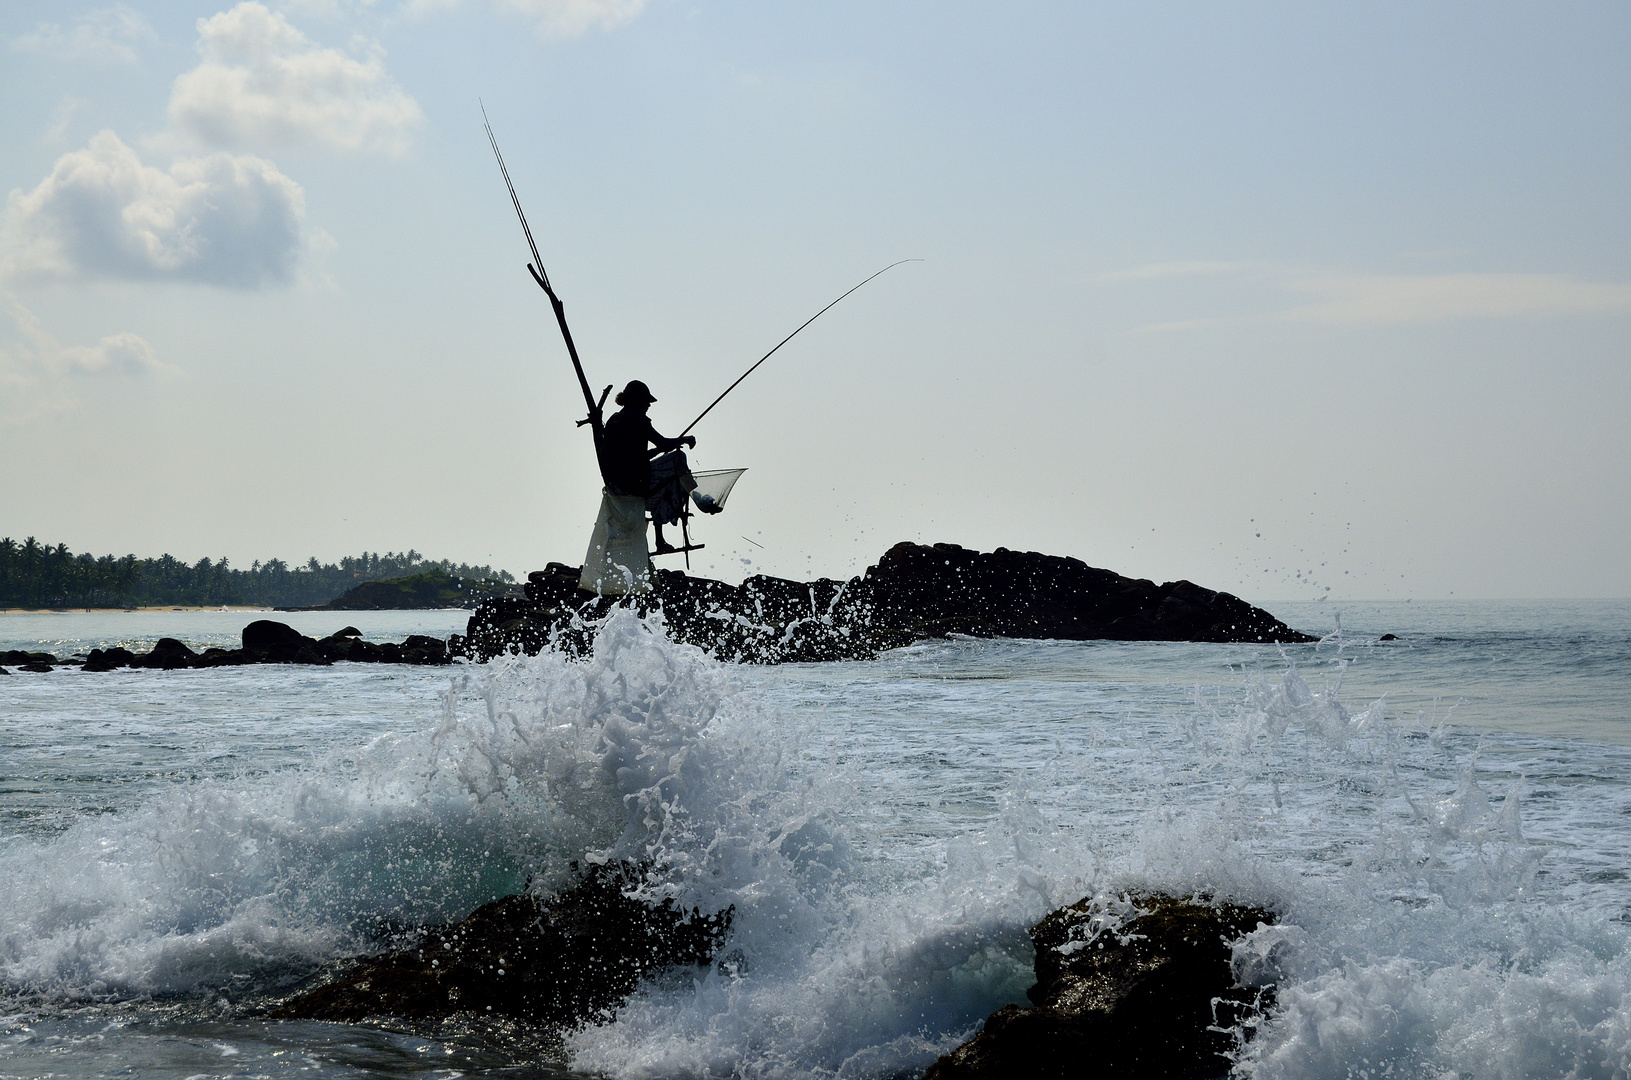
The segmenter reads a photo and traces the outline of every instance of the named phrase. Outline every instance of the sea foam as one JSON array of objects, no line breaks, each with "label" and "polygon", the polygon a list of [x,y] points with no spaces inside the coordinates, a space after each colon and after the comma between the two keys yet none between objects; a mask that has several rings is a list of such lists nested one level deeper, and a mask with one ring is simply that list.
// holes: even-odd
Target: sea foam
[{"label": "sea foam", "polygon": [[[458,918],[483,901],[525,888],[548,892],[571,880],[574,864],[628,858],[650,867],[640,890],[708,910],[734,908],[731,936],[712,969],[674,973],[643,986],[612,1022],[575,1032],[567,1042],[573,1066],[616,1076],[856,1077],[910,1075],[965,1037],[998,1005],[1024,1001],[1033,961],[1025,929],[1052,908],[1090,894],[1111,902],[1128,890],[1155,888],[1261,903],[1282,916],[1235,946],[1240,979],[1278,985],[1277,1003],[1239,1050],[1238,1073],[1254,1077],[1631,1076],[1631,953],[1615,886],[1590,885],[1574,853],[1544,838],[1590,811],[1591,793],[1557,789],[1531,807],[1521,755],[1492,756],[1441,725],[1390,719],[1385,698],[1355,709],[1342,701],[1340,663],[1312,681],[1290,662],[1160,715],[1128,709],[1090,681],[1061,679],[888,680],[862,665],[843,678],[723,666],[625,611],[612,614],[585,662],[548,653],[457,670],[435,715],[403,718],[402,732],[265,776],[183,782],[138,810],[82,820],[57,837],[13,846],[0,856],[0,970],[9,994],[44,1004],[175,996],[264,1000],[330,961],[374,949],[404,927]],[[954,643],[899,655],[893,663],[956,669],[960,651],[1043,646]]]}]

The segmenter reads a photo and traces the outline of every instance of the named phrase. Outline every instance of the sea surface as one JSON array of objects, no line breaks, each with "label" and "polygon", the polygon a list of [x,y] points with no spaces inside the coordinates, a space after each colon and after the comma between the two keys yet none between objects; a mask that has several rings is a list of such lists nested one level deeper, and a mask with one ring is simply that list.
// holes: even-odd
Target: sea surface
[{"label": "sea surface", "polygon": [[[1278,1003],[1234,1062],[1240,1078],[1631,1077],[1631,602],[1271,604],[1276,616],[1326,639],[1300,647],[955,640],[921,644],[867,663],[752,668],[716,663],[624,612],[609,620],[589,661],[548,655],[440,669],[363,665],[0,675],[0,1078],[23,1077],[870,1077],[914,1076],[1032,983],[1028,925],[1077,898],[1157,887],[1264,904],[1283,917],[1235,946],[1241,977],[1278,983]],[[572,1034],[560,1052],[473,1031],[439,1040],[357,1026],[266,1021],[265,1010],[319,971],[376,947],[380,928],[451,921],[497,895],[567,883],[575,859],[654,856],[665,892],[709,910],[736,905],[731,939],[718,967],[645,985],[612,1022]],[[0,615],[0,646],[66,653],[174,636],[197,648],[233,644],[252,612]],[[376,641],[462,629],[463,611],[275,615],[314,635],[352,624]]]}]

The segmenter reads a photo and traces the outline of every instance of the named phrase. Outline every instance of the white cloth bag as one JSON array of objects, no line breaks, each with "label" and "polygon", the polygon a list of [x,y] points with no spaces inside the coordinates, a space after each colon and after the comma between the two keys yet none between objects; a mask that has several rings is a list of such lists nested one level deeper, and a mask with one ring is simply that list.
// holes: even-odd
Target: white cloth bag
[{"label": "white cloth bag", "polygon": [[580,576],[579,588],[602,595],[616,596],[648,592],[653,588],[651,563],[646,541],[646,505],[643,497],[615,496],[603,489],[603,499]]}]

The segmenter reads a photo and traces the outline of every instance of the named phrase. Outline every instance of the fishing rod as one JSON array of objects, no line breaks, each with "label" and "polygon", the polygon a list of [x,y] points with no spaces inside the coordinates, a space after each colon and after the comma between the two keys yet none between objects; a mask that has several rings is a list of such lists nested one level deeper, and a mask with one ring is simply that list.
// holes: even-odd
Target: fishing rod
[{"label": "fishing rod", "polygon": [[922,259],[904,259],[891,264],[876,272],[838,297],[807,320],[751,366],[682,431],[679,438],[685,437],[702,419],[759,366],[807,326],[844,299],[878,276],[897,266]]},{"label": "fishing rod", "polygon": [[588,411],[587,418],[578,422],[579,427],[588,424],[591,428],[597,460],[604,475],[604,440],[603,405],[612,387],[607,387],[597,402],[587,380],[564,313],[564,305],[554,292],[490,124],[483,104],[478,101],[481,106],[485,130],[533,257],[533,262],[527,264],[528,271],[549,299],[570,356]]}]

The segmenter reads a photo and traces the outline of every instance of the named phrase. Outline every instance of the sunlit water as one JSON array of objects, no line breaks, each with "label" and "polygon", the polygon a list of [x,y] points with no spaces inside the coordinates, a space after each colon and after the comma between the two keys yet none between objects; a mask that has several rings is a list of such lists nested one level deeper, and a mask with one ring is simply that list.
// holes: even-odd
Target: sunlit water
[{"label": "sunlit water", "polygon": [[[546,656],[458,670],[354,665],[0,675],[0,1077],[549,1074],[570,1069],[624,1077],[912,1076],[1032,982],[1025,928],[1056,905],[1123,887],[1206,890],[1278,909],[1284,922],[1239,944],[1240,971],[1280,981],[1280,1006],[1236,1067],[1251,1077],[1627,1076],[1631,1067],[1631,603],[1348,605],[1341,634],[1316,647],[956,641],[919,645],[868,664],[746,668],[715,664],[626,615],[608,625],[591,663]],[[379,928],[452,919],[525,883],[558,884],[585,853],[656,859],[663,891],[708,909],[736,905],[732,937],[714,971],[646,986],[612,1023],[572,1035],[566,1060],[535,1060],[516,1046],[439,1042],[342,1025],[265,1022],[262,1009],[328,963],[372,949]],[[0,647],[76,649],[176,635],[195,647],[228,643],[249,615],[171,613],[131,630],[140,615],[0,616]],[[354,623],[375,641],[459,628],[457,612],[318,615],[308,634]],[[1328,633],[1334,614],[1315,605],[1275,610],[1295,626]]]}]

